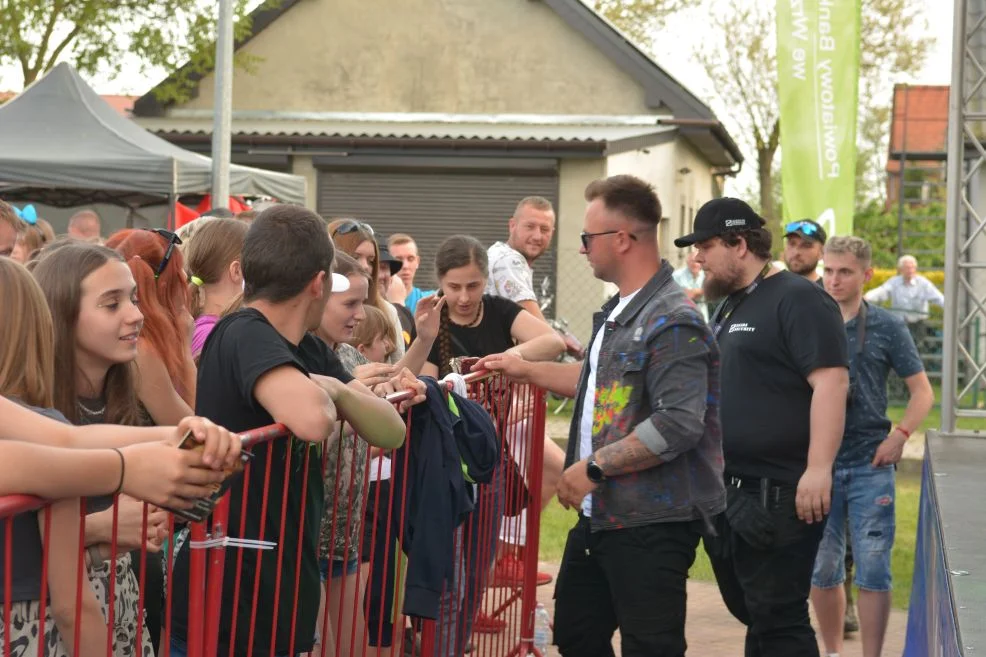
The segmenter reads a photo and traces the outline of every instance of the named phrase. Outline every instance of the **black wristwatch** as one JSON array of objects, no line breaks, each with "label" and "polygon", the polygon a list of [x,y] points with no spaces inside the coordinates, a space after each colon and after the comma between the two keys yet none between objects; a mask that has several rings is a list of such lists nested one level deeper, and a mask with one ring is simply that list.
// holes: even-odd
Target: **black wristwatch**
[{"label": "black wristwatch", "polygon": [[598,484],[604,482],[606,478],[601,466],[594,460],[589,460],[586,467],[587,478],[594,483]]}]

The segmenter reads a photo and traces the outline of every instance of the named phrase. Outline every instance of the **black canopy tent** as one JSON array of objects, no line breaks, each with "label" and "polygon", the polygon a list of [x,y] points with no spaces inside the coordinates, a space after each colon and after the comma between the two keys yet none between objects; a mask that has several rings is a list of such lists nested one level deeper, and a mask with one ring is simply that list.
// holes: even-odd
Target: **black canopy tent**
[{"label": "black canopy tent", "polygon": [[[70,65],[62,62],[23,92],[0,107],[0,197],[8,201],[35,202],[58,207],[68,207],[96,203],[107,203],[131,208],[168,203],[183,195],[206,194],[211,191],[211,159],[180,148],[156,136],[117,112],[87,85]],[[305,200],[305,182],[303,177],[232,164],[230,170],[230,193],[234,195],[273,197],[283,202],[303,204]]]}]

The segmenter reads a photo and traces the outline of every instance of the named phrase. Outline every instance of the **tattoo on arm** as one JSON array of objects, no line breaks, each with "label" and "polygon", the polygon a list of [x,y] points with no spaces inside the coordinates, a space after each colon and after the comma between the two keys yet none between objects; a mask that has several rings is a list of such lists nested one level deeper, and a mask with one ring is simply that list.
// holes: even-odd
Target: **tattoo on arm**
[{"label": "tattoo on arm", "polygon": [[595,453],[595,460],[607,477],[623,475],[649,469],[662,463],[661,459],[650,451],[635,434],[631,434],[626,437],[602,448]]}]

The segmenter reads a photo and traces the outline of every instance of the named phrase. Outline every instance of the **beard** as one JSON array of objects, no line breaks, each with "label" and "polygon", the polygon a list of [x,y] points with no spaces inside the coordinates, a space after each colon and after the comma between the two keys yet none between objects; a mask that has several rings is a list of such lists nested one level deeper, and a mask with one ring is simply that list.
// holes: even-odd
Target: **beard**
[{"label": "beard", "polygon": [[814,263],[809,264],[796,260],[794,261],[790,261],[785,263],[790,271],[801,276],[804,276],[816,271],[818,263],[817,259]]},{"label": "beard", "polygon": [[714,301],[722,299],[739,290],[742,286],[742,272],[739,266],[734,263],[730,263],[726,268],[722,275],[714,275],[710,272],[706,270],[703,286],[703,290],[708,301]]}]

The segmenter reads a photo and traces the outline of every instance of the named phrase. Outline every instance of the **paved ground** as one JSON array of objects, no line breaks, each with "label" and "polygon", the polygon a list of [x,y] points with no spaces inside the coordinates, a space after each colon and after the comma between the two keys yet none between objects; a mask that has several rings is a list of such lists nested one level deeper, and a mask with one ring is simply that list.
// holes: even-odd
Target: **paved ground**
[{"label": "paved ground", "polygon": [[[689,655],[723,657],[742,657],[745,628],[728,613],[714,583],[695,581],[690,581],[688,587],[688,605],[686,631]],[[883,654],[888,657],[902,655],[907,615],[903,611],[893,609]],[[861,657],[862,653],[858,633],[845,642],[841,657]],[[539,588],[539,600],[553,613],[552,584]],[[542,563],[539,569],[544,572],[557,573],[557,564]],[[614,650],[620,656],[618,637],[614,642]],[[553,646],[548,654],[552,657],[559,657]],[[820,651],[825,650],[820,642]]]},{"label": "paved ground", "polygon": [[[728,613],[714,583],[695,581],[690,581],[688,587],[688,619],[686,627],[689,655],[724,657],[742,657],[745,628]],[[902,655],[907,616],[906,611],[892,610],[884,651],[887,657]],[[557,441],[568,441],[569,418],[560,418],[549,413],[546,428],[548,435]],[[904,458],[919,460],[924,459],[925,437],[922,432],[916,432],[905,444]],[[862,652],[859,635],[855,633],[845,642],[841,657],[861,657]],[[539,600],[553,613],[552,584],[539,589]],[[558,565],[545,563],[539,568],[545,572],[555,573]],[[614,640],[614,649],[619,657],[619,643],[618,638]],[[553,646],[549,652],[549,657],[558,657]],[[820,650],[824,656],[824,647],[820,644]]]}]

